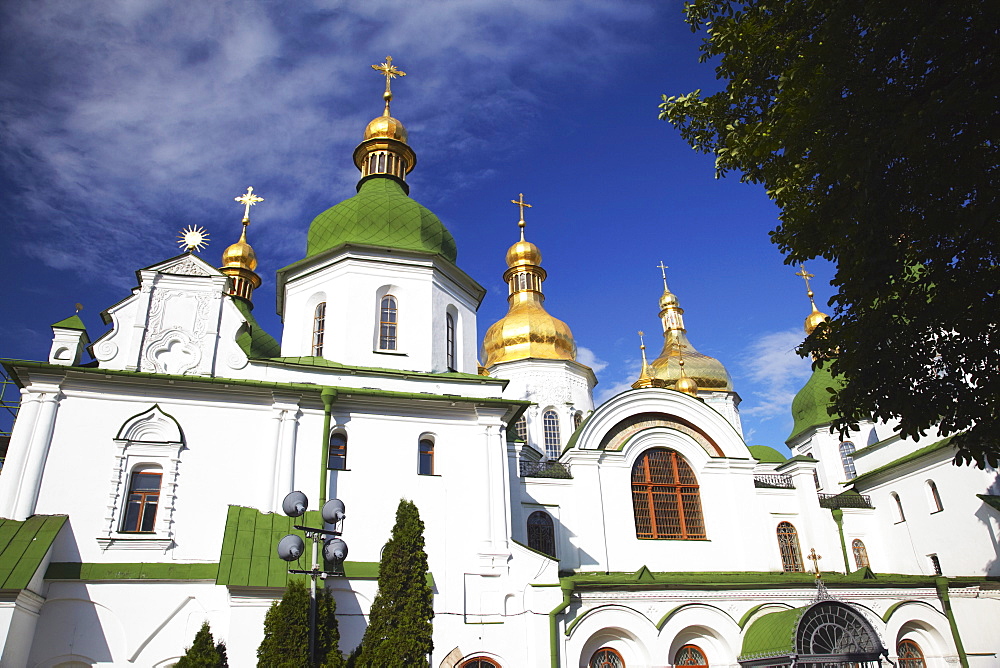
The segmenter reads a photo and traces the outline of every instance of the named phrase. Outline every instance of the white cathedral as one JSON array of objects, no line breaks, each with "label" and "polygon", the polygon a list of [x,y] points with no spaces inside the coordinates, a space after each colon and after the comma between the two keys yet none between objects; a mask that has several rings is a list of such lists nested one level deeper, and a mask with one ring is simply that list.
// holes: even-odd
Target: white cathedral
[{"label": "white cathedral", "polygon": [[[577,360],[571,328],[544,310],[542,253],[522,236],[506,253],[509,313],[487,329],[480,352],[476,313],[486,291],[456,264],[456,242],[438,218],[410,197],[406,178],[417,162],[403,124],[389,114],[388,72],[385,112],[370,122],[352,158],[362,174],[355,195],[317,215],[309,229],[305,258],[276,273],[281,343],[259,327],[252,313],[257,259],[245,236],[253,194],[247,193],[243,233],[216,267],[192,251],[137,271],[137,288],[101,314],[109,330],[92,340],[77,315],[56,323],[46,361],[5,360],[3,367],[20,389],[20,406],[0,478],[0,627],[2,667],[173,666],[205,620],[227,644],[231,666],[254,666],[265,613],[291,577],[274,548],[296,521],[281,513],[281,500],[294,489],[306,493],[313,511],[332,497],[347,503],[345,575],[324,580],[336,599],[343,651],[359,643],[377,587],[380,554],[401,497],[413,500],[421,511],[435,599],[433,668],[869,667],[1000,666],[1000,487],[996,471],[953,467],[949,438],[902,442],[889,424],[864,423],[846,439],[829,431],[829,372],[818,370],[794,399],[790,459],[767,446],[748,446],[742,437],[738,395],[723,364],[691,347],[678,297],[665,286],[659,304],[664,346],[630,389],[594,407],[595,373]],[[812,306],[807,332],[825,317]]]}]

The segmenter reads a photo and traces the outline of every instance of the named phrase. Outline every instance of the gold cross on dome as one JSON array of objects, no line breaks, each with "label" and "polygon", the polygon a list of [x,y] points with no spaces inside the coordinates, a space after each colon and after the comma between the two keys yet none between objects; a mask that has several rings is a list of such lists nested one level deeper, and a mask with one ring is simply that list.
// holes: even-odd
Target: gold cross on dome
[{"label": "gold cross on dome", "polygon": [[661,274],[664,284],[665,291],[667,287],[665,271],[669,267],[664,264],[662,260],[661,260],[660,264],[656,266],[661,269]]},{"label": "gold cross on dome", "polygon": [[521,230],[521,240],[524,241],[524,226],[525,228],[524,211],[525,208],[532,208],[532,206],[524,201],[523,197],[523,193],[519,193],[519,200],[510,200],[511,203],[519,206],[519,210],[520,216],[518,225]]},{"label": "gold cross on dome", "polygon": [[800,263],[800,271],[795,274],[796,275],[802,277],[805,282],[807,289],[807,293],[810,297],[814,296],[810,286],[809,280],[815,276],[808,272],[805,268],[804,263]]},{"label": "gold cross on dome", "polygon": [[249,215],[250,207],[265,200],[263,198],[253,194],[253,187],[249,186],[246,193],[238,197],[234,198],[235,201],[244,204],[245,208],[243,221],[247,223],[249,222]]},{"label": "gold cross on dome", "polygon": [[373,65],[371,67],[385,76],[386,84],[386,95],[391,97],[390,81],[397,76],[406,76],[406,73],[398,69],[396,66],[392,65],[392,56],[386,56],[386,62],[381,64]]},{"label": "gold cross on dome", "polygon": [[645,350],[644,340],[643,339],[644,335],[644,331],[640,330],[638,334],[640,338],[640,346],[641,350]]},{"label": "gold cross on dome", "polygon": [[806,558],[813,562],[813,569],[816,577],[820,577],[820,573],[818,563],[822,558],[822,556],[817,554],[814,548],[810,548],[810,554]]}]

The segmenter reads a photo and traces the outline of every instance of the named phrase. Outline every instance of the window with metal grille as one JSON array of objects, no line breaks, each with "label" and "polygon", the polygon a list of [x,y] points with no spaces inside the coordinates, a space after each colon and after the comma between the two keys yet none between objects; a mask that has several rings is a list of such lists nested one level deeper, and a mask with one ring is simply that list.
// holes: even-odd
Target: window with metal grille
[{"label": "window with metal grille", "polygon": [[459,668],[500,668],[500,665],[491,659],[484,657],[475,657],[466,661],[459,665]]},{"label": "window with metal grille", "polygon": [[943,511],[943,506],[939,492],[936,484],[933,480],[929,480],[926,482],[928,499],[932,513]]},{"label": "window with metal grille", "polygon": [[456,371],[456,351],[455,328],[455,321],[454,316],[450,313],[446,313],[446,345],[447,367],[449,371]]},{"label": "window with metal grille", "polygon": [[673,450],[662,448],[647,450],[635,463],[632,470],[632,494],[637,538],[656,539],[704,539],[706,535],[700,500],[699,485],[692,469],[683,457]]},{"label": "window with metal grille", "polygon": [[777,528],[777,536],[782,562],[783,571],[788,572],[804,572],[803,563],[796,529],[793,525],[787,522],[780,522]]},{"label": "window with metal grille", "polygon": [[925,664],[924,657],[920,648],[914,640],[904,639],[897,644],[898,668],[925,668]]},{"label": "window with metal grille", "polygon": [[526,417],[522,414],[520,418],[515,422],[515,432],[517,437],[520,441],[527,442],[527,428]]},{"label": "window with metal grille", "polygon": [[162,474],[158,469],[154,470],[147,469],[133,472],[131,476],[128,495],[122,522],[121,532],[153,533],[154,529],[156,514],[159,502]]},{"label": "window with metal grille", "polygon": [[346,460],[347,438],[346,434],[337,432],[330,435],[329,442],[327,468],[333,470],[346,470]]},{"label": "window with metal grille", "polygon": [[678,651],[674,662],[675,666],[693,666],[703,668],[708,668],[709,665],[707,659],[701,649],[694,645],[685,645]]},{"label": "window with metal grille", "polygon": [[398,304],[396,298],[392,295],[387,295],[381,299],[380,308],[379,349],[384,350],[397,350],[398,317]]},{"label": "window with metal grille", "polygon": [[896,510],[896,521],[897,523],[905,521],[905,516],[901,502],[900,497],[894,491],[890,495],[894,501]]},{"label": "window with metal grille", "polygon": [[611,648],[604,647],[598,650],[592,657],[587,668],[625,668],[625,663],[619,652]]},{"label": "window with metal grille", "polygon": [[312,334],[312,355],[318,357],[322,356],[323,351],[325,328],[325,323],[326,301],[317,304],[314,313],[314,318]]},{"label": "window with metal grille", "polygon": [[549,459],[557,459],[561,453],[561,442],[558,416],[554,410],[546,410],[543,415],[543,423],[544,437],[546,453]]},{"label": "window with metal grille", "polygon": [[839,450],[845,474],[847,481],[856,477],[856,472],[853,455],[855,448],[854,444],[850,441],[845,441],[840,443]]},{"label": "window with metal grille", "polygon": [[430,439],[425,438],[419,440],[418,449],[418,471],[420,475],[433,475],[434,471],[434,442]]},{"label": "window with metal grille", "polygon": [[852,549],[857,568],[870,567],[869,559],[867,553],[866,547],[861,539],[854,539],[852,543]]},{"label": "window with metal grille", "polygon": [[554,558],[556,557],[555,544],[554,524],[550,515],[544,511],[534,511],[529,516],[527,522],[528,546],[533,549],[537,550]]}]

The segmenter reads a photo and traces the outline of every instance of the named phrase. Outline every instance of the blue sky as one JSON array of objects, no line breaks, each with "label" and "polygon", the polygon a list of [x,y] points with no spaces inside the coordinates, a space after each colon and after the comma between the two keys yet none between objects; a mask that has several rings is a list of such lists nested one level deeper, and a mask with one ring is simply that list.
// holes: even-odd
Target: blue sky
[{"label": "blue sky", "polygon": [[[712,158],[694,153],[668,124],[657,119],[659,96],[718,87],[711,64],[698,64],[698,40],[683,21],[681,1],[553,0],[401,2],[213,2],[110,0],[81,7],[78,2],[0,4],[0,187],[3,237],[0,259],[8,285],[0,294],[0,357],[45,359],[54,322],[72,314],[78,301],[92,338],[104,331],[98,312],[122,299],[135,283],[134,270],[174,255],[179,229],[201,224],[213,240],[202,256],[214,263],[239,234],[242,208],[232,200],[250,185],[266,200],[255,208],[248,238],[258,253],[264,285],[255,295],[255,314],[268,331],[281,335],[275,310],[274,271],[304,256],[306,230],[314,215],[353,194],[358,175],[350,157],[367,122],[381,112],[382,78],[369,67],[389,54],[408,76],[394,83],[393,115],[405,122],[419,163],[409,178],[412,196],[435,212],[453,232],[459,247],[458,265],[489,290],[479,313],[479,334],[505,313],[504,252],[517,238],[517,208],[508,202],[522,192],[529,203],[527,237],[542,249],[547,309],[572,327],[584,361],[598,372],[598,401],[624,389],[638,375],[638,330],[644,330],[654,357],[661,344],[657,302],[662,286],[657,265],[662,260],[684,308],[689,337],[699,351],[720,358],[735,378],[748,442],[780,446],[790,429],[789,401],[810,373],[808,362],[793,355],[809,308],[801,282],[768,239],[778,213],[759,187],[714,177]],[[810,264],[821,309],[829,295],[830,264]]]}]

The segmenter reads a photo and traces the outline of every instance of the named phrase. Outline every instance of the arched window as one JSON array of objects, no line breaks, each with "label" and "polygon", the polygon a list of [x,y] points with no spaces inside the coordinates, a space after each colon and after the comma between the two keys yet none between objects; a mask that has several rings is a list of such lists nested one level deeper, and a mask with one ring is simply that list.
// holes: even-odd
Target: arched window
[{"label": "arched window", "polygon": [[615,649],[605,647],[598,650],[592,657],[587,668],[625,668],[625,662],[619,653]]},{"label": "arched window", "polygon": [[701,649],[694,645],[685,645],[678,651],[674,661],[675,666],[693,666],[703,668],[708,668],[709,665],[707,659]]},{"label": "arched window", "polygon": [[896,523],[905,522],[905,516],[899,495],[894,492],[893,491],[890,495],[894,501],[896,510]]},{"label": "arched window", "polygon": [[479,656],[469,659],[459,665],[459,668],[500,668],[500,665],[493,660],[486,657]]},{"label": "arched window", "polygon": [[869,559],[867,553],[866,547],[861,539],[854,539],[852,543],[852,549],[857,568],[870,567]]},{"label": "arched window", "polygon": [[318,357],[322,356],[323,352],[325,324],[326,301],[317,304],[314,311],[314,319],[312,333],[312,355]]},{"label": "arched window", "polygon": [[697,480],[690,466],[682,456],[670,449],[659,448],[646,451],[635,463],[632,470],[632,492],[637,538],[662,539],[702,539],[706,537]]},{"label": "arched window", "polygon": [[928,498],[931,513],[943,511],[943,506],[936,483],[932,480],[928,480],[926,483]]},{"label": "arched window", "polygon": [[346,470],[346,461],[347,439],[346,433],[336,432],[330,435],[329,442],[327,468],[333,470]]},{"label": "arched window", "polygon": [[845,474],[847,481],[856,477],[856,472],[853,455],[855,448],[853,442],[849,441],[845,441],[840,443],[839,449]]},{"label": "arched window", "polygon": [[780,522],[777,528],[777,535],[782,562],[783,571],[788,572],[803,572],[803,563],[798,539],[796,530],[793,525],[787,522]]},{"label": "arched window", "polygon": [[573,418],[574,430],[579,429],[582,423],[583,419],[582,412],[578,411],[574,413]]},{"label": "arched window", "polygon": [[528,546],[533,549],[537,550],[554,558],[556,557],[554,527],[553,521],[550,515],[544,511],[535,511],[528,516],[527,524]]},{"label": "arched window", "polygon": [[154,529],[157,510],[159,503],[162,474],[160,468],[146,468],[133,471],[131,475],[128,494],[121,528],[121,532],[152,533]]},{"label": "arched window", "polygon": [[418,449],[418,471],[420,475],[434,475],[434,441],[428,438],[423,438],[419,440]]},{"label": "arched window", "polygon": [[456,350],[455,317],[450,313],[446,313],[446,345],[447,367],[449,371],[456,371]]},{"label": "arched window", "polygon": [[397,299],[392,295],[386,295],[381,299],[380,308],[379,345],[379,350],[397,350],[398,309]]},{"label": "arched window", "polygon": [[925,668],[924,657],[920,648],[915,641],[904,639],[897,644],[898,668]]},{"label": "arched window", "polygon": [[518,439],[523,442],[527,442],[527,427],[526,418],[523,413],[520,418],[515,422],[515,432]]},{"label": "arched window", "polygon": [[554,410],[546,410],[543,415],[543,423],[545,447],[546,453],[549,459],[557,459],[561,453],[561,442],[558,416]]}]

